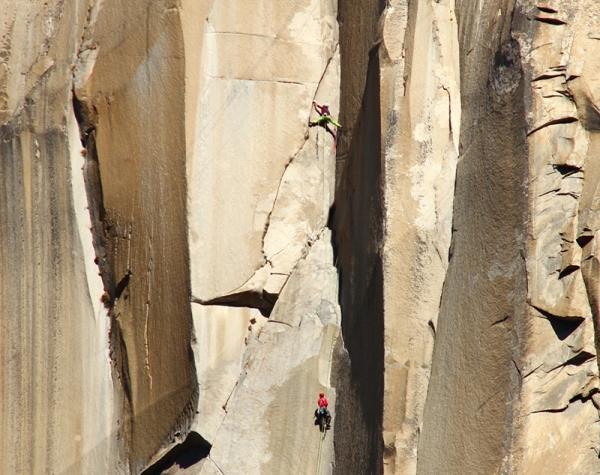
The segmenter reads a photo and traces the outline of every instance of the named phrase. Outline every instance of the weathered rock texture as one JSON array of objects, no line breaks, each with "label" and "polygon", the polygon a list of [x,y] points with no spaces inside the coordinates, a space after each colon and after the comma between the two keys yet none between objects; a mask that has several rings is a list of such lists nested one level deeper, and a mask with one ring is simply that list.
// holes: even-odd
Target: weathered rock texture
[{"label": "weathered rock texture", "polygon": [[[429,371],[441,292],[447,266],[451,233],[452,203],[460,121],[459,65],[457,29],[453,2],[389,2],[379,19],[371,15],[370,22],[380,21],[376,36],[372,36],[366,85],[356,127],[346,145],[334,220],[339,255],[344,337],[352,364],[351,384],[363,413],[363,427],[356,419],[354,406],[339,407],[340,420],[347,424],[335,459],[341,473],[351,473],[361,461],[351,454],[359,454],[367,459],[370,473],[414,473],[416,469],[416,452],[429,376]],[[342,32],[342,40],[354,44],[366,41],[355,36],[356,24],[350,23]],[[342,117],[354,115],[353,97],[342,96]],[[355,5],[344,1],[343,14],[352,17]],[[369,32],[368,18],[353,19]],[[350,64],[347,75],[355,74]]]},{"label": "weathered rock texture", "polygon": [[592,118],[594,80],[587,79],[594,66],[596,4],[581,2],[493,2],[480,8],[470,2],[457,2],[462,79],[461,159],[457,171],[453,241],[450,265],[444,289],[419,456],[419,473],[596,473],[600,468],[598,460],[598,414],[592,398],[598,390],[598,372],[592,317],[596,312],[593,264],[593,196],[596,189]]},{"label": "weathered rock texture", "polygon": [[[597,281],[593,242],[597,227],[593,204],[596,187],[593,142],[595,109],[594,80],[588,71],[595,70],[596,5],[579,2],[387,2],[376,11],[374,2],[340,2],[342,73],[341,117],[358,117],[343,141],[333,224],[339,256],[343,336],[351,363],[350,379],[339,378],[349,398],[337,408],[336,463],[340,473],[595,473],[598,469],[598,416],[594,401],[598,389],[593,317],[597,314]],[[358,113],[356,97],[343,93],[365,84]],[[355,54],[360,44],[370,45],[370,60]],[[566,449],[567,440],[578,440],[577,450]],[[367,65],[363,84],[352,73],[365,71]],[[358,65],[346,66],[348,56]]]},{"label": "weathered rock texture", "polygon": [[[0,473],[270,475],[293,474],[588,474],[600,472],[598,345],[600,338],[600,268],[597,245],[600,222],[600,92],[600,6],[593,0],[243,0],[0,0],[0,365],[1,429]],[[311,102],[328,103],[343,126],[335,141],[326,130],[308,126],[317,117]],[[313,423],[319,390],[329,397],[334,427],[323,435]]]},{"label": "weathered rock texture", "polygon": [[[189,345],[192,326],[187,242],[184,113],[184,85],[183,37],[178,10],[174,2],[135,2],[124,13],[119,2],[105,1],[86,29],[75,73],[75,96],[82,113],[81,128],[87,151],[86,176],[100,270],[111,301],[111,341],[116,369],[123,396],[122,426],[125,433],[124,457],[130,461],[132,471],[139,472],[172,434],[187,427],[194,407],[197,390],[193,362]],[[115,66],[122,57],[128,58],[119,74],[114,73]]]},{"label": "weathered rock texture", "polygon": [[95,265],[81,168],[84,163],[78,129],[71,104],[72,75],[87,10],[83,2],[32,2],[2,1],[0,61],[0,218],[0,368],[1,426],[0,473],[109,473],[117,471],[117,409],[114,401],[108,343],[109,319],[99,300],[103,288]]},{"label": "weathered rock texture", "polygon": [[[211,458],[195,467],[207,472],[219,467],[232,473],[331,472],[333,438],[323,439],[313,424],[316,397],[323,388],[335,403],[329,381],[340,322],[337,282],[327,221],[333,198],[335,164],[333,139],[324,130],[308,129],[312,101],[329,102],[336,117],[338,112],[339,62],[336,3],[310,0],[300,2],[160,1],[83,1],[34,3],[23,10],[18,2],[5,2],[2,51],[3,221],[2,284],[3,378],[3,472],[137,473],[161,471],[181,454],[211,449]],[[241,425],[251,433],[264,429],[261,438],[243,436]],[[298,416],[295,425],[282,416],[290,412]]]},{"label": "weathered rock texture", "polygon": [[[593,473],[599,470],[600,431],[597,422],[598,363],[596,358],[599,339],[597,240],[598,160],[597,156],[598,84],[596,73],[600,64],[597,56],[600,46],[597,21],[600,9],[594,2],[547,2],[534,7],[521,5],[520,14],[535,18],[536,29],[521,27],[524,32],[517,36],[527,63],[525,76],[531,85],[527,99],[531,111],[527,122],[530,168],[530,233],[528,267],[530,335],[520,370],[523,377],[522,438],[526,448],[536,445],[541,449],[534,451],[526,450],[523,459],[514,461],[518,470],[551,473]],[[576,448],[567,448],[575,437],[579,441]]]}]

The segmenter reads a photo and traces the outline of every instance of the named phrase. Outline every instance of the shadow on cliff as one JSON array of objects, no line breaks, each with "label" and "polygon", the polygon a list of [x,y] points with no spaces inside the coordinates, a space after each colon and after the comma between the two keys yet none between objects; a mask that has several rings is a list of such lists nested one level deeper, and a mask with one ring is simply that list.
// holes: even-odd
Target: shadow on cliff
[{"label": "shadow on cliff", "polygon": [[380,81],[378,52],[376,48],[371,51],[366,85],[362,104],[345,163],[336,192],[335,206],[331,213],[330,226],[334,232],[334,246],[340,281],[340,303],[342,310],[342,329],[345,348],[338,344],[333,375],[339,396],[336,405],[335,446],[336,473],[382,473],[383,442],[382,437],[383,393],[384,387],[383,271],[381,251],[383,236],[383,197],[382,188],[380,106]]},{"label": "shadow on cliff", "polygon": [[141,475],[158,475],[165,472],[172,467],[176,466],[182,469],[186,469],[198,463],[209,455],[211,446],[202,436],[197,433],[192,431],[182,443],[178,444],[168,452],[158,461],[142,472]]}]

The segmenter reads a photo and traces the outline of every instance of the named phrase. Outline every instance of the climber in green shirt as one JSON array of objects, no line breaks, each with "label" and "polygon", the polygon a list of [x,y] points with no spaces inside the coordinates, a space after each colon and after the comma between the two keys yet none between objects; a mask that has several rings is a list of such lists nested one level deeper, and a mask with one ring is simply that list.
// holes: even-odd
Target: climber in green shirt
[{"label": "climber in green shirt", "polygon": [[318,113],[319,113],[320,117],[314,121],[309,122],[310,127],[318,126],[322,127],[333,136],[334,140],[338,139],[335,132],[329,128],[328,124],[330,123],[334,126],[338,128],[342,128],[342,125],[335,121],[331,116],[331,112],[329,111],[329,107],[327,103],[323,104],[322,106],[313,101],[313,106]]}]

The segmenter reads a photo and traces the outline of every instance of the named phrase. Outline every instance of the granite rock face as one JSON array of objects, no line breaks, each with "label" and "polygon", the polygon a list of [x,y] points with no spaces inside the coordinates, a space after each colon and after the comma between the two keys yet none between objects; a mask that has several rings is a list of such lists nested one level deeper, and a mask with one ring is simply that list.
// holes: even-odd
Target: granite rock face
[{"label": "granite rock face", "polygon": [[[247,474],[263,464],[275,473],[310,449],[316,453],[304,470],[312,473],[318,464],[331,471],[333,438],[322,439],[313,423],[317,394],[324,389],[334,403],[336,392],[328,387],[340,319],[331,237],[326,227],[333,196],[335,169],[334,139],[324,130],[309,129],[313,101],[329,103],[333,114],[338,115],[339,63],[336,3],[311,0],[296,3],[207,1],[83,1],[71,2],[4,2],[1,75],[3,219],[2,282],[3,441],[2,473],[137,473],[167,470],[171,459],[212,446],[211,456],[195,466],[209,472],[219,465]],[[236,430],[249,411],[256,419],[247,430],[265,426],[263,461],[250,457],[257,445],[248,445],[245,469],[226,448],[241,436]],[[275,433],[285,412],[298,415],[297,425],[288,427],[289,448]],[[309,437],[299,444],[293,434],[301,429]],[[250,396],[259,406],[247,405]]]},{"label": "granite rock face", "polygon": [[188,119],[196,127],[190,131],[188,155],[189,227],[192,270],[192,293],[195,301],[202,303],[228,303],[270,309],[298,260],[306,253],[306,246],[325,224],[332,197],[332,175],[333,169],[331,137],[322,131],[315,145],[317,130],[307,131],[312,101],[329,102],[333,113],[337,115],[338,64],[336,11],[334,1],[306,0],[282,4],[261,0],[242,2],[220,0],[192,26],[187,39],[189,48],[200,43],[202,54],[197,69],[197,80],[187,86],[197,90],[198,103],[188,105]]},{"label": "granite rock face", "polygon": [[[358,116],[355,127],[346,137],[342,154],[344,166],[340,175],[333,225],[340,256],[342,321],[345,342],[352,362],[351,386],[354,404],[338,408],[339,418],[346,425],[336,457],[340,473],[352,473],[357,462],[350,453],[358,453],[368,460],[369,473],[416,473],[418,436],[421,427],[442,290],[447,268],[452,222],[452,209],[461,117],[459,51],[454,2],[388,2],[380,11],[371,13],[371,22],[377,22],[367,65],[365,92],[360,110],[356,111],[351,96],[342,96],[341,118]],[[355,36],[356,24],[341,30],[343,50],[353,51],[365,39]],[[353,2],[343,2],[341,19],[362,24],[366,18],[356,15]],[[357,72],[353,64],[342,62],[342,93]],[[365,410],[363,424],[354,419],[355,405]]]},{"label": "granite rock face", "polygon": [[[339,257],[343,337],[352,363],[348,380],[341,379],[348,398],[337,408],[336,461],[340,473],[595,473],[598,469],[598,369],[594,332],[598,298],[594,252],[595,220],[594,83],[596,6],[585,2],[384,2],[347,2],[340,2],[342,68],[340,117],[358,117],[344,137],[333,225]],[[363,102],[357,103],[351,91],[364,86]],[[369,47],[359,68],[357,50],[366,43]],[[567,440],[577,440],[577,450],[566,449]]]},{"label": "granite rock face", "polygon": [[[600,268],[596,247],[600,225],[599,5],[593,0],[487,0],[243,0],[0,0],[0,318],[1,473],[239,475],[321,474],[584,474],[600,472],[598,344],[600,337]],[[308,124],[318,116],[312,102],[326,103],[343,127],[334,134]],[[322,434],[314,423],[319,391],[329,397],[333,429]]]},{"label": "granite rock face", "polygon": [[85,2],[2,2],[0,70],[0,232],[2,244],[0,252],[0,396],[2,400],[0,460],[0,473],[111,473],[118,469],[118,406],[112,380],[108,338],[110,318],[99,300],[104,287],[95,264],[82,168],[84,161],[79,132],[72,105],[72,67],[76,62],[80,39],[83,33],[87,9]]},{"label": "granite rock face", "polygon": [[463,98],[460,163],[457,172],[452,256],[443,295],[419,456],[420,473],[465,473],[480,470],[487,473],[594,473],[598,471],[598,412],[594,401],[598,388],[598,366],[594,332],[597,310],[594,265],[594,194],[597,186],[593,131],[594,90],[595,34],[598,5],[589,2],[492,2],[479,10],[469,2],[457,2],[458,21],[461,25],[461,67],[468,71],[461,83]]}]

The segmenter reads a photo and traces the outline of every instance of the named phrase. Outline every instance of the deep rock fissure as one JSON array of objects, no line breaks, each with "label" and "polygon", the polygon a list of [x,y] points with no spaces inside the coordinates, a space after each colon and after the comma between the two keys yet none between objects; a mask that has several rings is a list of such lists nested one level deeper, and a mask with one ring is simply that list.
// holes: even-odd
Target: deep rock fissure
[{"label": "deep rock fissure", "polygon": [[201,435],[194,431],[191,431],[183,442],[176,445],[159,460],[143,471],[140,475],[159,475],[176,465],[180,469],[186,469],[209,457],[210,451],[212,447],[210,443],[205,440]]}]

